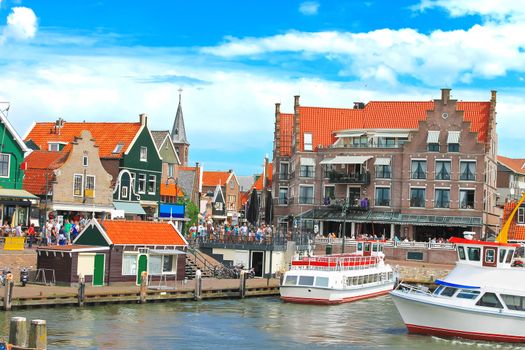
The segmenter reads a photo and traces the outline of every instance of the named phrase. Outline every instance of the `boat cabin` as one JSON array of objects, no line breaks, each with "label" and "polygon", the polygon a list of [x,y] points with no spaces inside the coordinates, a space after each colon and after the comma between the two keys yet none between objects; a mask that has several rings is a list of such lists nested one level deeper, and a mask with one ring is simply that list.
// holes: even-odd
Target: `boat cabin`
[{"label": "boat cabin", "polygon": [[456,249],[458,256],[458,261],[470,265],[488,267],[510,267],[513,262],[514,252],[521,246],[518,244],[503,243],[480,241],[454,237],[449,240],[450,243],[456,244]]},{"label": "boat cabin", "polygon": [[356,254],[358,254],[364,256],[376,256],[378,252],[383,252],[384,245],[386,241],[359,241],[358,239],[356,246]]}]

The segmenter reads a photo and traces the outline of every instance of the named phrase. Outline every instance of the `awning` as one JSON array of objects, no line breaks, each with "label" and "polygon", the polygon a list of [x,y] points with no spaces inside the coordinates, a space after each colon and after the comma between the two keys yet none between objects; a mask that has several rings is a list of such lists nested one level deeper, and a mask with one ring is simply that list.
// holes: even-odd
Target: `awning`
[{"label": "awning", "polygon": [[185,214],[185,206],[181,204],[162,204],[161,202],[159,210],[159,217],[164,218],[184,218]]},{"label": "awning", "polygon": [[303,166],[315,166],[315,160],[312,158],[301,158],[300,160],[300,164]]},{"label": "awning", "polygon": [[323,160],[320,164],[333,164],[331,165],[340,164],[362,164],[368,160],[372,158],[372,156],[336,156],[335,158]]},{"label": "awning", "polygon": [[459,143],[460,135],[460,131],[449,131],[448,133],[447,144],[455,144]]},{"label": "awning", "polygon": [[164,250],[160,249],[153,249],[155,250],[150,250],[149,253],[151,255],[182,255],[186,254],[185,252],[175,249],[168,249]]},{"label": "awning", "polygon": [[439,141],[440,131],[433,131],[429,130],[428,133],[427,142],[428,144],[433,143],[439,143]]},{"label": "awning", "polygon": [[155,201],[140,200],[140,205],[148,207],[157,207],[158,205],[159,204]]},{"label": "awning", "polygon": [[144,210],[140,204],[135,202],[114,202],[115,209],[124,211],[127,214],[146,215],[145,211]]},{"label": "awning", "polygon": [[365,134],[365,133],[361,131],[362,132],[341,132],[336,134],[335,136],[339,138],[344,137],[359,137]]},{"label": "awning", "polygon": [[57,211],[65,211],[88,212],[110,212],[114,210],[114,208],[112,207],[105,207],[89,205],[72,204],[68,204],[52,203],[50,209]]},{"label": "awning", "polygon": [[10,189],[0,188],[0,198],[7,198],[28,199],[38,199],[38,197],[24,190],[18,189]]},{"label": "awning", "polygon": [[391,158],[376,158],[375,161],[374,165],[379,166],[387,166],[391,164]]},{"label": "awning", "polygon": [[374,134],[374,137],[378,137],[393,138],[407,138],[409,135],[408,131],[407,133],[378,133]]}]

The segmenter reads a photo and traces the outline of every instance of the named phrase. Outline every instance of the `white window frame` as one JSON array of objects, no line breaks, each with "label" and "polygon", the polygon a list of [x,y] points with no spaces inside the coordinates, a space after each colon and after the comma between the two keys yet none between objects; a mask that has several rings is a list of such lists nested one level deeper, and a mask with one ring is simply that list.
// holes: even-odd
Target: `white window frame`
[{"label": "white window frame", "polygon": [[[84,191],[84,175],[82,174],[74,174],[73,179],[73,196],[76,197],[83,197]],[[80,177],[81,181],[80,186],[80,194],[75,194],[75,190],[76,180],[77,177]]]},{"label": "white window frame", "polygon": [[141,146],[140,149],[140,161],[143,162],[147,162],[147,154],[148,150],[147,147],[143,146]]},{"label": "white window frame", "polygon": [[[452,200],[451,197],[452,190],[451,192],[451,187],[434,187],[433,196],[434,194],[433,203],[433,208],[436,209],[451,209]],[[437,198],[436,194],[436,190],[448,190],[449,192],[449,203],[448,201],[449,206],[447,207],[436,207]],[[459,192],[458,190],[458,194],[459,196]],[[459,199],[458,202],[459,204]]]},{"label": "white window frame", "polygon": [[[123,257],[121,269],[122,276],[133,276],[137,274],[138,262],[138,253],[136,252],[124,252],[123,255]],[[135,271],[131,273],[124,270],[125,265],[124,264],[124,260],[126,257],[127,256],[134,256],[135,258]]]},{"label": "white window frame", "polygon": [[[459,181],[464,181],[471,182],[476,181],[477,177],[478,179],[477,172],[477,161],[473,159],[460,159],[459,162],[459,166],[458,171],[459,175],[458,177]],[[462,173],[461,172],[461,164],[464,163],[474,163],[474,179],[472,180],[462,180],[461,177]],[[486,172],[490,174],[490,172],[488,171]]]},{"label": "white window frame", "polygon": [[48,151],[51,152],[59,152],[60,150],[60,143],[54,142],[49,142],[48,145]]},{"label": "white window frame", "polygon": [[82,160],[82,164],[84,167],[88,167],[89,163],[88,155],[85,155],[84,153]]},{"label": "white window frame", "polygon": [[[427,197],[427,188],[423,186],[410,186],[409,191],[409,197],[408,195],[409,203],[409,207],[412,208],[419,209],[423,209],[426,207]],[[411,195],[412,193],[412,189],[421,189],[425,191],[424,194],[424,202],[422,207],[416,207],[412,206],[411,199],[412,199]]]},{"label": "white window frame", "polygon": [[174,164],[172,163],[168,163],[168,177],[173,177],[174,175]]},{"label": "white window frame", "polygon": [[[304,132],[306,133],[303,133],[303,137],[304,151],[313,151],[313,134],[308,132]],[[309,139],[309,142],[306,141]]]},{"label": "white window frame", "polygon": [[519,209],[518,207],[517,219],[517,223],[520,224],[525,224],[525,207],[520,207]]},{"label": "white window frame", "polygon": [[84,185],[85,185],[85,189],[87,189],[88,182],[88,178],[93,178],[93,197],[91,198],[95,198],[96,184],[96,176],[94,175],[86,175]]},{"label": "white window frame", "polygon": [[[290,196],[289,188],[286,186],[279,186],[278,199],[278,205],[288,205],[289,201],[289,194]],[[286,195],[285,200],[286,198],[286,203],[281,203],[281,198],[280,196],[281,190],[286,190]]]},{"label": "white window frame", "polygon": [[121,189],[121,193],[120,197],[126,199],[128,198],[128,187],[126,186],[122,186]]},{"label": "white window frame", "polygon": [[0,153],[0,156],[7,156],[7,176],[0,175],[0,178],[10,178],[10,173],[11,159],[11,155],[7,153]]},{"label": "white window frame", "polygon": [[[290,162],[288,161],[281,161],[279,165],[279,175],[284,174],[288,175],[290,172]],[[287,172],[283,172],[283,168],[282,170],[283,164],[286,164],[287,166]]]},{"label": "white window frame", "polygon": [[[391,186],[387,185],[379,185],[374,187],[374,207],[387,208],[391,207],[392,205],[392,193]],[[377,202],[376,193],[378,192],[376,192],[378,188],[384,189],[388,188],[389,190],[389,206],[377,205],[376,200]]]},{"label": "white window frame", "polygon": [[[145,194],[147,189],[147,175],[145,174],[138,174],[138,181],[137,192],[140,194]],[[142,180],[143,180],[144,186],[143,185],[142,191],[140,185]]]},{"label": "white window frame", "polygon": [[[458,208],[461,210],[475,210],[476,198],[476,188],[463,187],[459,187],[458,192]],[[474,193],[474,200],[472,208],[461,208],[461,192],[464,191],[473,191]]]},{"label": "white window frame", "polygon": [[[298,202],[299,204],[308,205],[313,205],[315,202],[315,189],[314,185],[299,185],[298,198]],[[312,203],[302,203],[301,200],[301,188],[312,188]]]},{"label": "white window frame", "polygon": [[325,197],[326,199],[326,189],[328,188],[332,188],[334,189],[333,194],[334,192],[334,200],[335,198],[335,184],[333,185],[324,185],[323,188],[323,201]]},{"label": "white window frame", "polygon": [[123,148],[124,144],[122,143],[118,143],[115,147],[113,151],[112,150],[112,154],[117,154],[121,152]]},{"label": "white window frame", "polygon": [[[149,195],[155,195],[156,193],[156,175],[149,175],[147,178],[147,187],[146,189]],[[151,182],[152,184],[153,182],[153,191],[151,191],[149,190]]]}]

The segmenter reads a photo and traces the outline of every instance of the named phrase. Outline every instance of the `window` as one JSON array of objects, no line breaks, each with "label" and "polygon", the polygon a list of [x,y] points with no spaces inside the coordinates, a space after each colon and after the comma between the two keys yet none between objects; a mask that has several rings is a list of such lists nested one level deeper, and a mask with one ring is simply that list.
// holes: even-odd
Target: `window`
[{"label": "window", "polygon": [[287,162],[280,162],[279,174],[279,178],[284,180],[288,179],[289,173],[289,163]]},{"label": "window", "polygon": [[435,207],[438,208],[449,208],[450,206],[450,190],[448,189],[436,189],[435,192]]},{"label": "window", "polygon": [[9,177],[10,175],[10,155],[8,154],[0,154],[0,177]]},{"label": "window", "polygon": [[328,200],[336,198],[335,197],[335,186],[325,186],[324,189],[324,194],[323,198]]},{"label": "window", "polygon": [[495,249],[491,248],[486,248],[485,251],[484,262],[488,264],[492,264],[495,263]]},{"label": "window", "polygon": [[475,172],[476,174],[476,163],[471,161],[460,161],[460,180],[473,181],[476,179]]},{"label": "window", "polygon": [[297,276],[293,275],[288,275],[285,280],[284,285],[296,285],[297,283]]},{"label": "window", "polygon": [[440,147],[439,143],[428,143],[427,148],[428,146],[428,151],[431,152],[438,152],[440,151]]},{"label": "window", "polygon": [[505,260],[506,249],[500,249],[499,254],[499,263],[503,263]]},{"label": "window", "polygon": [[479,296],[480,292],[478,291],[471,290],[467,290],[463,289],[464,290],[460,290],[456,297],[458,298],[467,299],[475,299]]},{"label": "window", "polygon": [[314,166],[310,165],[301,165],[300,168],[300,177],[314,178]]},{"label": "window", "polygon": [[497,297],[496,294],[487,292],[480,299],[476,304],[476,305],[480,306],[496,308],[503,308],[502,304],[501,303]]},{"label": "window", "polygon": [[436,168],[435,179],[438,180],[450,180],[451,165],[451,161],[446,160],[448,161],[439,160],[441,161],[436,161]]},{"label": "window", "polygon": [[329,283],[329,278],[327,277],[316,277],[315,284],[315,286],[320,287],[328,287]]},{"label": "window", "polygon": [[375,196],[375,205],[378,206],[390,206],[390,188],[386,187],[376,187]]},{"label": "window", "polygon": [[162,271],[163,273],[167,273],[176,272],[176,269],[174,269],[174,262],[177,260],[174,260],[173,255],[163,255],[162,260]]},{"label": "window", "polygon": [[514,252],[514,250],[512,249],[508,251],[506,259],[505,263],[510,264],[512,260]]},{"label": "window", "polygon": [[87,175],[86,177],[85,192],[85,197],[90,198],[94,198],[95,196],[95,176],[91,175]]},{"label": "window", "polygon": [[314,190],[313,186],[300,186],[299,189],[299,203],[302,204],[312,204],[314,203],[314,199],[313,190]]},{"label": "window", "polygon": [[411,174],[412,174],[411,178],[414,179],[426,179],[426,161],[424,160],[412,160]]},{"label": "window", "polygon": [[126,198],[128,197],[128,187],[126,186],[122,186],[121,191],[121,198],[127,199]]},{"label": "window", "polygon": [[84,153],[82,163],[84,167],[87,167],[88,165],[88,156],[85,154]]},{"label": "window", "polygon": [[390,179],[391,177],[391,166],[389,165],[377,165],[376,168],[376,174],[375,172],[376,178],[381,178]]},{"label": "window", "polygon": [[459,198],[460,202],[459,204],[461,209],[474,209],[475,190],[466,189],[462,189],[461,191],[460,189],[460,194]]},{"label": "window", "polygon": [[435,295],[439,295],[440,293],[444,288],[443,286],[439,286],[434,290],[433,294]]},{"label": "window", "polygon": [[460,260],[464,260],[466,259],[464,247],[462,246],[458,246],[458,255]]},{"label": "window", "polygon": [[313,149],[312,138],[312,134],[310,133],[304,133],[304,150],[307,151],[312,151]]},{"label": "window", "polygon": [[136,173],[131,173],[131,181],[130,188],[134,189],[136,185]]},{"label": "window", "polygon": [[278,204],[284,205],[288,204],[288,188],[286,187],[280,187],[279,190]]},{"label": "window", "polygon": [[517,223],[522,224],[524,224],[525,222],[525,207],[521,207],[518,209],[517,222]]},{"label": "window", "polygon": [[83,175],[79,174],[75,174],[74,177],[73,195],[79,197],[81,197],[83,194]]},{"label": "window", "polygon": [[425,207],[425,189],[423,188],[411,188],[410,202],[410,206],[413,207]]},{"label": "window", "polygon": [[156,192],[156,176],[154,175],[149,175],[148,186],[148,194],[155,194]]},{"label": "window", "polygon": [[230,180],[229,186],[231,190],[234,190],[235,188],[235,181],[232,180],[234,179]]},{"label": "window", "polygon": [[525,311],[525,297],[521,296],[502,294],[501,293],[501,297],[509,310]]},{"label": "window", "polygon": [[174,175],[174,164],[170,164],[172,163],[168,164],[168,177],[173,177]]},{"label": "window", "polygon": [[449,143],[448,146],[448,152],[459,152],[459,143]]},{"label": "window", "polygon": [[118,143],[115,147],[113,151],[112,152],[113,154],[117,154],[121,152],[123,148],[124,144],[122,143]]},{"label": "window", "polygon": [[149,275],[160,275],[162,271],[162,256],[160,255],[151,255],[149,256],[148,267],[148,271]]},{"label": "window", "polygon": [[123,257],[122,266],[122,275],[136,275],[137,273],[137,254],[130,254],[124,253]]},{"label": "window", "polygon": [[480,248],[470,247],[467,248],[468,254],[468,259],[471,261],[480,261]]},{"label": "window", "polygon": [[331,164],[328,164],[324,166],[324,178],[330,178],[333,173],[335,170],[335,165]]},{"label": "window", "polygon": [[139,174],[138,185],[138,192],[141,193],[145,193],[146,189],[146,175],[144,174]]},{"label": "window", "polygon": [[235,210],[236,208],[236,195],[228,195],[228,200],[227,207],[228,205],[228,210]]},{"label": "window", "polygon": [[48,151],[53,152],[59,152],[61,147],[59,143],[49,143],[48,146]]},{"label": "window", "polygon": [[299,276],[299,285],[313,286],[314,282],[314,276]]},{"label": "window", "polygon": [[140,149],[140,161],[145,162],[147,162],[147,147],[141,146]]},{"label": "window", "polygon": [[455,294],[458,289],[457,288],[449,287],[445,287],[441,293],[440,295],[442,296],[451,297]]}]

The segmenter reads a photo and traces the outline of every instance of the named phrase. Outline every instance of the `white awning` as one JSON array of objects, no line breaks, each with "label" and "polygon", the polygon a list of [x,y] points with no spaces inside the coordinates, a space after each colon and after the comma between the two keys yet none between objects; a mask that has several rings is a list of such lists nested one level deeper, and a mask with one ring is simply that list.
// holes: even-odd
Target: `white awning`
[{"label": "white awning", "polygon": [[152,255],[181,255],[186,254],[185,252],[175,249],[153,249],[155,250],[151,250],[148,252]]},{"label": "white awning", "polygon": [[376,158],[375,161],[374,165],[379,166],[386,166],[390,165],[391,161],[391,158]]},{"label": "white awning", "polygon": [[67,211],[86,212],[90,213],[95,212],[110,212],[115,210],[115,208],[113,207],[105,207],[89,205],[75,204],[59,204],[55,203],[51,205],[50,209],[56,211]]},{"label": "white awning", "polygon": [[312,158],[301,158],[300,160],[300,164],[303,166],[315,166],[315,160]]},{"label": "white awning", "polygon": [[455,144],[459,143],[460,135],[460,131],[449,131],[448,133],[447,144]]},{"label": "white awning", "polygon": [[336,133],[336,135],[335,136],[339,138],[344,137],[359,137],[365,134],[365,133],[361,131],[362,132],[344,132]]},{"label": "white awning", "polygon": [[327,159],[323,160],[320,164],[333,164],[331,165],[340,164],[362,164],[368,160],[372,158],[372,156],[336,156],[335,158],[331,159]]},{"label": "white awning", "polygon": [[428,133],[427,142],[428,144],[433,143],[439,143],[439,141],[440,131],[433,131],[429,130]]},{"label": "white awning", "polygon": [[378,133],[374,134],[374,137],[379,137],[396,138],[408,138],[409,134],[408,132],[406,133]]}]

